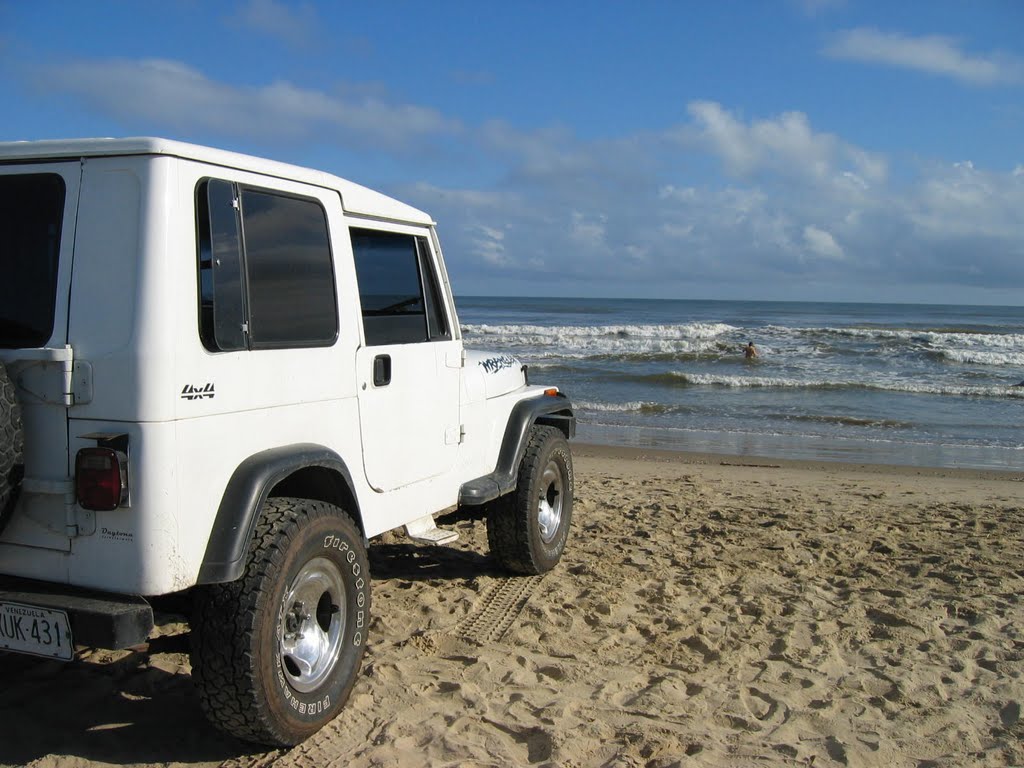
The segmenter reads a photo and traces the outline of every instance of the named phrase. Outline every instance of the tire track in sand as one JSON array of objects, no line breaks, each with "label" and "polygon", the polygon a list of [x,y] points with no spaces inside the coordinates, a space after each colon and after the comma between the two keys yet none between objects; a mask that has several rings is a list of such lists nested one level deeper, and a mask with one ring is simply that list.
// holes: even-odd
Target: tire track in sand
[{"label": "tire track in sand", "polygon": [[318,766],[325,768],[337,764],[344,764],[350,754],[372,741],[373,735],[379,724],[375,719],[373,706],[366,710],[364,703],[350,700],[338,716],[304,742],[297,745],[289,750],[279,749],[270,752],[239,756],[221,764],[220,768],[286,768],[290,766]]},{"label": "tire track in sand", "polygon": [[477,606],[459,622],[454,633],[459,638],[481,644],[500,641],[511,627],[524,609],[530,597],[536,590],[543,579],[543,575],[505,578],[490,587],[482,596]]}]

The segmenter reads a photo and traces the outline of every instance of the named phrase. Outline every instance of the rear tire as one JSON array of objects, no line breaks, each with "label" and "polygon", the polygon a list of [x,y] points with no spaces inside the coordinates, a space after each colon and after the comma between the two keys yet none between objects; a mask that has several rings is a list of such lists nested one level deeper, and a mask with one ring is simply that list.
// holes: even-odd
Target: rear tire
[{"label": "rear tire", "polygon": [[0,532],[2,532],[12,513],[20,491],[24,468],[23,462],[24,436],[19,405],[15,395],[15,388],[3,364],[0,362]]},{"label": "rear tire", "polygon": [[532,575],[543,573],[557,565],[565,548],[571,524],[574,480],[571,452],[565,435],[557,428],[546,426],[534,426],[518,472],[517,486],[515,491],[490,503],[487,508],[487,528],[489,548],[493,556],[506,568],[517,573]]},{"label": "rear tire", "polygon": [[219,729],[244,740],[276,746],[292,746],[307,738],[340,713],[354,685],[365,649],[370,613],[369,568],[362,537],[354,522],[340,509],[328,503],[283,497],[269,499],[264,505],[242,578],[235,582],[197,588],[192,623],[192,672],[205,714]]}]

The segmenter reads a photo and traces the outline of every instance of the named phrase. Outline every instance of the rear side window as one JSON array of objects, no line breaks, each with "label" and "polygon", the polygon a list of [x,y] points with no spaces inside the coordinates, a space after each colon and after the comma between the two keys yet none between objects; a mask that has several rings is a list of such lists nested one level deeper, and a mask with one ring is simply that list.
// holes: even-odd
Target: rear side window
[{"label": "rear side window", "polygon": [[197,218],[199,238],[200,335],[205,347],[213,352],[252,348],[331,346],[338,335],[338,317],[333,264],[325,212],[317,201],[212,179],[202,182],[197,189]]},{"label": "rear side window", "polygon": [[452,339],[426,238],[399,233],[353,228],[351,234],[362,312],[365,338],[368,345],[402,344]]},{"label": "rear side window", "polygon": [[59,254],[65,197],[65,183],[58,174],[0,175],[0,348],[40,347],[46,344],[53,332]]}]

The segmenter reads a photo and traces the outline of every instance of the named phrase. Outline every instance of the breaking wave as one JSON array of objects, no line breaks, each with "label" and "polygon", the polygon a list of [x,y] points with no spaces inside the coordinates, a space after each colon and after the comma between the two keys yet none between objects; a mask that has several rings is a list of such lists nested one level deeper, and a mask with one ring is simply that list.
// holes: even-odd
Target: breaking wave
[{"label": "breaking wave", "polygon": [[498,336],[504,339],[527,338],[647,338],[670,339],[709,339],[738,330],[736,327],[723,323],[702,323],[697,322],[676,325],[664,324],[640,325],[574,326],[508,325],[490,325],[484,324],[463,326],[464,334],[476,336]]},{"label": "breaking wave", "polygon": [[954,363],[993,366],[999,366],[1024,367],[1024,352],[997,352],[980,349],[946,349],[936,352],[939,359]]},{"label": "breaking wave", "polygon": [[636,401],[619,403],[609,403],[584,401],[574,404],[582,410],[593,412],[618,413],[636,413],[655,414],[681,412],[687,409],[660,403]]},{"label": "breaking wave", "polygon": [[822,354],[823,349],[846,355],[866,356],[925,355],[949,364],[997,367],[1024,367],[1024,334],[971,331],[962,329],[934,330],[817,327],[795,328],[772,325],[756,328],[744,328],[720,322],[691,322],[679,324],[571,325],[566,326],[522,324],[501,325],[481,324],[463,325],[463,332],[469,343],[517,349],[536,359],[551,357],[574,358],[610,358],[658,361],[737,357],[748,339],[756,339],[762,350],[773,354],[805,356]]},{"label": "breaking wave", "polygon": [[805,380],[777,377],[752,377],[671,372],[651,379],[677,382],[685,385],[702,386],[764,388],[782,388],[850,390],[855,389],[920,394],[1024,398],[1024,386],[968,386],[902,382],[855,382],[820,380]]},{"label": "breaking wave", "polygon": [[588,357],[635,355],[649,357],[712,353],[720,350],[720,345],[726,336],[738,330],[732,326],[721,323],[690,323],[679,325],[546,326],[530,325],[463,325],[463,333],[471,343],[479,342],[484,345],[532,349],[537,356]]},{"label": "breaking wave", "polygon": [[[848,458],[854,449],[838,440],[856,438],[856,456],[892,461],[1022,467],[1020,426],[1024,410],[1024,309],[907,306],[769,302],[664,302],[640,300],[529,300],[480,303],[464,316],[466,346],[509,352],[529,366],[531,382],[558,384],[573,401],[587,430],[620,430],[627,443],[648,440],[687,445],[694,434],[728,434],[738,429],[745,437],[713,444],[728,451],[751,451],[766,434],[786,449]],[[760,349],[759,360],[747,360],[742,350],[749,339]],[[878,456],[871,447],[875,439],[895,441]],[[685,430],[687,437],[673,437],[671,430]]]}]

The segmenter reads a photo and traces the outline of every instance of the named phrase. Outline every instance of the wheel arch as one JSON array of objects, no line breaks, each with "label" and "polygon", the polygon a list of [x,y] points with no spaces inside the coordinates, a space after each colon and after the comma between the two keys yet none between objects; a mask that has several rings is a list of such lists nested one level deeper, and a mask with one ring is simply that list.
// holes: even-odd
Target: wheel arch
[{"label": "wheel arch", "polygon": [[249,456],[235,470],[228,482],[216,514],[196,583],[207,584],[234,581],[242,575],[249,544],[264,502],[270,497],[290,496],[328,502],[343,508],[353,519],[365,538],[365,530],[353,487],[352,476],[344,460],[333,450],[319,444],[301,443],[268,449]]},{"label": "wheel arch", "polygon": [[540,396],[519,401],[510,412],[495,469],[489,474],[464,483],[460,489],[459,506],[479,506],[495,499],[515,489],[517,470],[529,442],[530,430],[536,425],[552,426],[562,431],[567,440],[575,436],[576,420],[571,402],[563,393],[545,394]]}]

